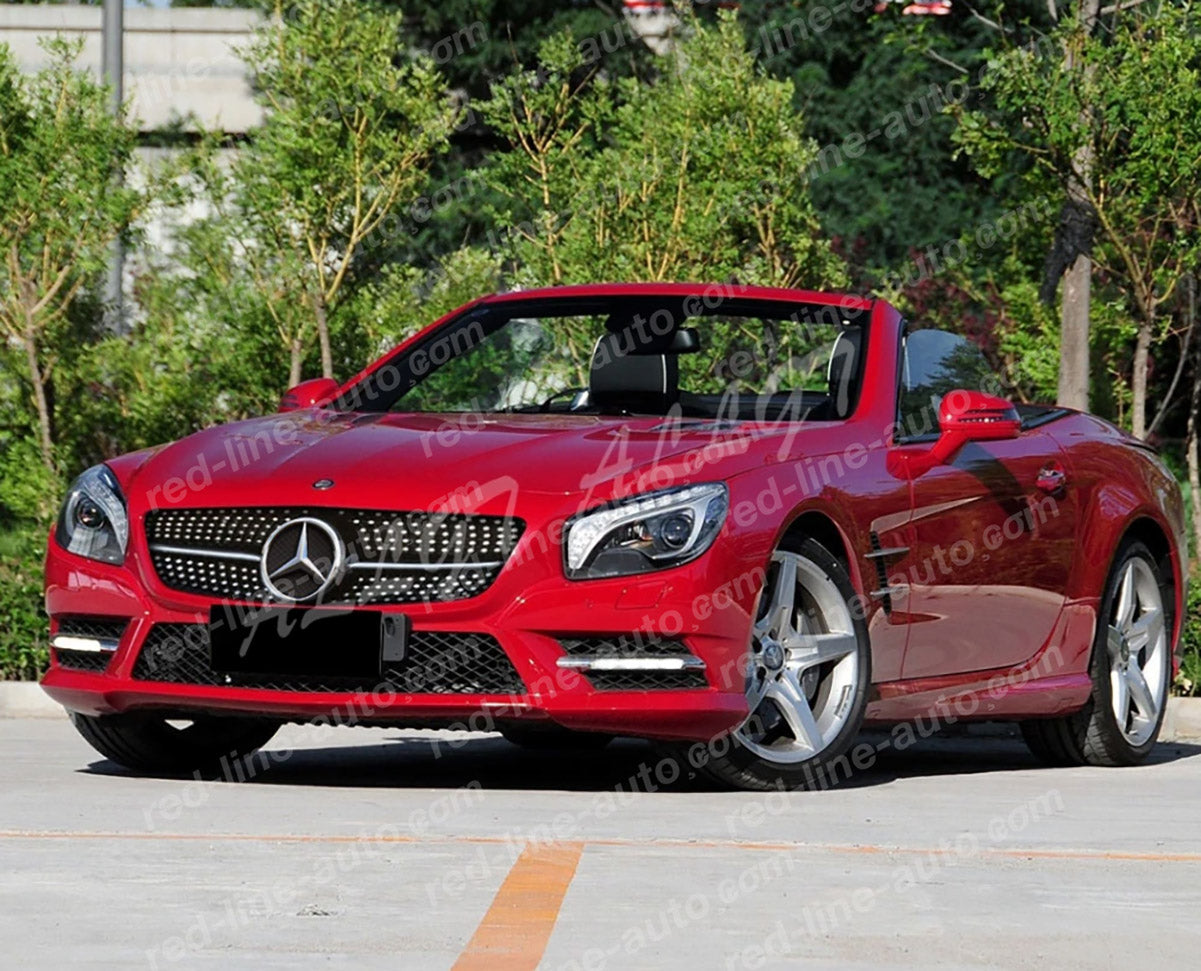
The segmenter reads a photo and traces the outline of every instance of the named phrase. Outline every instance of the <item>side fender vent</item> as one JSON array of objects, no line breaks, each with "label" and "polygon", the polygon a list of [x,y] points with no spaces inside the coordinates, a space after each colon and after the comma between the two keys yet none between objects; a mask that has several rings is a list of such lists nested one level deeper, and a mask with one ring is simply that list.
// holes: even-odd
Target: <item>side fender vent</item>
[{"label": "side fender vent", "polygon": [[870,557],[874,564],[878,582],[878,589],[873,593],[873,597],[880,593],[885,614],[891,614],[892,608],[891,593],[888,580],[888,571],[879,536],[876,531],[870,531],[871,552]]}]

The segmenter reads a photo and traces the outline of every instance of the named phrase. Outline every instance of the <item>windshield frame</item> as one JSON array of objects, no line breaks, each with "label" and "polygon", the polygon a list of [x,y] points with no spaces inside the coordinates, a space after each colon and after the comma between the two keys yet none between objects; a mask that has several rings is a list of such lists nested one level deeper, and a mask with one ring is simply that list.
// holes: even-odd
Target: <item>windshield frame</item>
[{"label": "windshield frame", "polygon": [[[672,317],[673,327],[697,326],[703,334],[704,318],[724,315],[754,317],[785,322],[859,326],[861,337],[853,384],[853,394],[844,421],[854,416],[863,398],[863,385],[871,339],[872,302],[860,301],[847,305],[832,294],[830,302],[768,297],[732,297],[711,304],[704,302],[701,293],[615,294],[515,296],[478,301],[464,306],[395,348],[343,390],[331,405],[337,411],[371,413],[402,412],[395,405],[411,390],[444,365],[470,351],[483,339],[517,319],[581,316],[666,310]],[[508,412],[480,411],[475,414],[503,414]],[[443,414],[439,412],[417,411],[413,414]],[[480,335],[474,343],[470,335]]]}]

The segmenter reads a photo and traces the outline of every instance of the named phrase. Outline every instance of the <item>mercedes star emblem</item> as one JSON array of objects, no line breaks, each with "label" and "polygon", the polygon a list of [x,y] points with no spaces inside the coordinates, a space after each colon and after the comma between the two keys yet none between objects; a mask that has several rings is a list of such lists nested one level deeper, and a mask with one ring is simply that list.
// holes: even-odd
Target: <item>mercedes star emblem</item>
[{"label": "mercedes star emblem", "polygon": [[329,588],[340,576],[345,556],[343,544],[338,534],[329,524],[314,518],[302,517],[283,523],[269,535],[263,546],[260,564],[261,577],[268,591],[279,599],[294,602],[313,600]]}]

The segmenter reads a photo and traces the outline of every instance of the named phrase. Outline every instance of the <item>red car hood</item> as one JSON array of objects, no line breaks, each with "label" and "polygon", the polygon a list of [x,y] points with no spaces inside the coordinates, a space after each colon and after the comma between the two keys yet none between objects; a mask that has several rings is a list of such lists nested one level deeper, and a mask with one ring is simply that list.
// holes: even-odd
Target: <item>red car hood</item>
[{"label": "red car hood", "polygon": [[[584,416],[514,415],[343,414],[314,410],[255,419],[204,430],[156,451],[125,484],[132,512],[165,507],[248,505],[336,505],[359,508],[494,510],[509,505],[517,491],[561,495],[589,493],[599,502],[617,494],[650,490],[656,484],[638,485],[638,472],[687,453],[696,480],[725,478],[763,460],[756,442],[783,434],[780,426],[717,426],[704,422],[665,423],[662,418],[615,418]],[[313,483],[327,479],[334,485],[317,491]]]}]

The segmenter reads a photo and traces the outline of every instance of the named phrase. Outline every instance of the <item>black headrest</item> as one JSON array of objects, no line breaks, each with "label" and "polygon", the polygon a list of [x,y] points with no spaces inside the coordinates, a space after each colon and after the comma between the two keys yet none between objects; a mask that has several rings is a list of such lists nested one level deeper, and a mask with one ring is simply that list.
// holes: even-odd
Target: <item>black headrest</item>
[{"label": "black headrest", "polygon": [[828,391],[831,401],[832,418],[845,418],[849,415],[854,388],[853,383],[857,369],[862,332],[858,327],[846,329],[840,332],[832,350],[828,368]]},{"label": "black headrest", "polygon": [[589,401],[592,405],[616,407],[630,412],[657,414],[665,413],[678,398],[678,362],[676,354],[629,354],[632,343],[628,333],[607,333],[598,339],[592,355],[589,384]]}]

